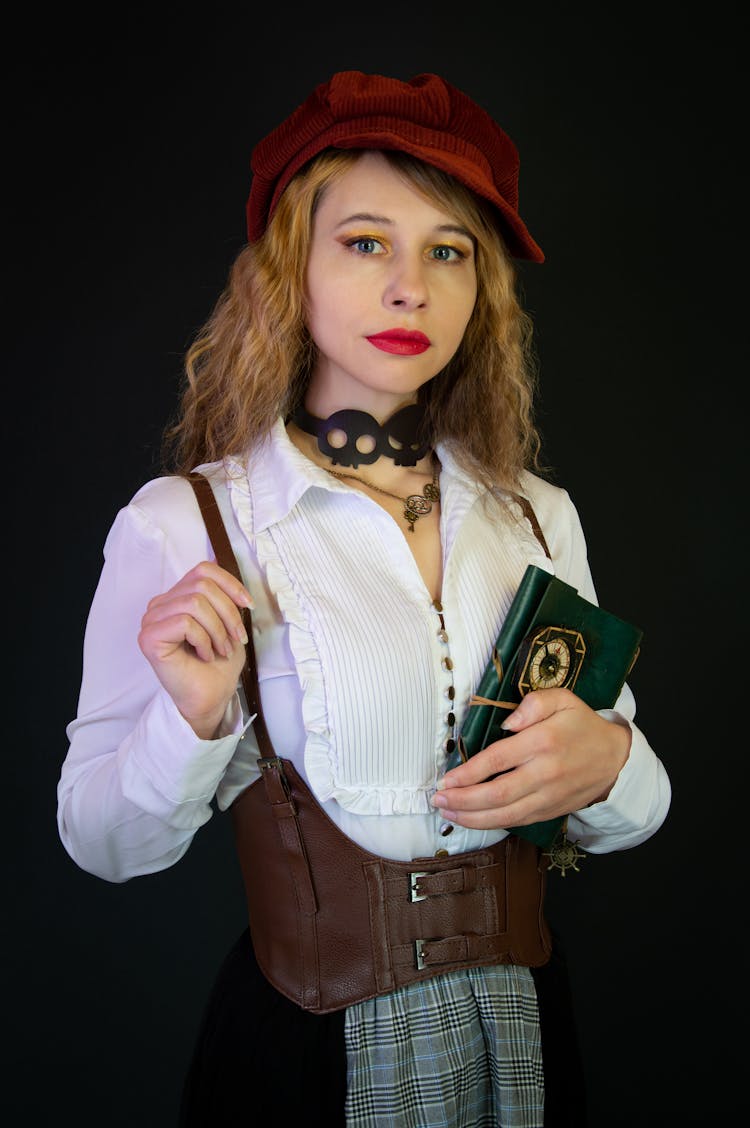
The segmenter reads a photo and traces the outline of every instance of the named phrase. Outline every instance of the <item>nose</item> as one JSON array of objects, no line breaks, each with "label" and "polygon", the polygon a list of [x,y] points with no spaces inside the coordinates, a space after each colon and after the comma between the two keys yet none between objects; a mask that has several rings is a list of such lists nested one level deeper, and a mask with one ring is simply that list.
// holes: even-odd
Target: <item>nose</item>
[{"label": "nose", "polygon": [[383,304],[389,309],[412,310],[424,307],[428,304],[428,289],[425,273],[425,267],[421,259],[401,258],[394,262],[383,295]]}]

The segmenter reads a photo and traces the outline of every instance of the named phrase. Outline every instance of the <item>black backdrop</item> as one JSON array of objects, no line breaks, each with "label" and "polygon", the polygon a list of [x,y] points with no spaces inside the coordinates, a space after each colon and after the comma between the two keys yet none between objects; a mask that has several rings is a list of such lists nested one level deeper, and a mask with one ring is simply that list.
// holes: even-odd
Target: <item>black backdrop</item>
[{"label": "black backdrop", "polygon": [[658,836],[632,852],[584,860],[580,872],[552,882],[549,907],[568,948],[589,1092],[591,1128],[729,1123],[740,1063],[729,1024],[740,1012],[744,969],[736,890],[744,873],[739,807],[745,780],[744,693],[748,649],[733,597],[747,555],[740,489],[739,386],[739,157],[746,133],[739,111],[739,35],[717,5],[700,26],[684,16],[608,9],[607,21],[575,5],[508,16],[499,5],[467,5],[444,11],[327,9],[316,17],[278,8],[243,18],[216,5],[196,15],[113,13],[108,27],[73,16],[20,21],[6,44],[7,252],[10,248],[4,441],[7,459],[5,559],[7,761],[12,765],[5,801],[8,930],[5,1086],[13,1124],[71,1123],[78,1128],[173,1125],[181,1079],[206,993],[220,958],[246,921],[227,820],[216,816],[173,870],[116,886],[80,872],[61,849],[55,826],[55,789],[78,692],[82,633],[107,531],[116,511],[155,469],[159,435],[174,403],[183,351],[223,286],[229,263],[242,244],[250,146],[334,70],[354,68],[403,77],[435,69],[483,103],[515,138],[521,151],[521,210],[548,262],[521,268],[526,304],[536,320],[542,379],[540,415],[547,459],[580,508],[601,602],[644,627],[644,647],[632,678],[641,724],[670,770],[675,794],[671,814]]}]

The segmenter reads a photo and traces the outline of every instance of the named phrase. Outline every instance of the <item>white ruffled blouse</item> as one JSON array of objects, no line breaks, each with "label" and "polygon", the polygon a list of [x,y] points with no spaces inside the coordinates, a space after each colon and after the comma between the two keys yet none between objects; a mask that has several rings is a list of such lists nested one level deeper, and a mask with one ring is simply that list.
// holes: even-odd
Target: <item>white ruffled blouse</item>
[{"label": "white ruffled blouse", "polygon": [[[596,600],[577,511],[565,491],[529,474],[524,483],[553,557],[549,562],[517,502],[485,493],[459,469],[447,450],[439,448],[443,582],[439,610],[425,587],[406,539],[412,534],[371,499],[327,474],[297,451],[280,420],[267,440],[246,460],[200,467],[212,481],[244,580],[254,599],[253,624],[263,711],[275,751],[295,763],[326,810],[346,834],[374,853],[401,859],[478,848],[504,837],[505,831],[472,831],[446,823],[429,801],[527,563],[553,570],[589,599]],[[141,618],[150,597],[167,590],[197,562],[213,556],[191,487],[182,478],[166,477],[147,482],[117,515],[105,544],[103,568],[90,611],[84,644],[83,673],[77,717],[68,725],[69,746],[58,788],[58,824],[63,845],[82,868],[114,882],[176,863],[216,807],[223,811],[257,775],[257,745],[239,693],[228,710],[219,739],[201,742],[177,711],[136,644]],[[608,799],[570,817],[570,833],[586,851],[604,852],[636,845],[654,833],[666,816],[671,792],[664,768],[633,721],[636,706],[627,685],[608,717],[633,729],[632,752]]]}]

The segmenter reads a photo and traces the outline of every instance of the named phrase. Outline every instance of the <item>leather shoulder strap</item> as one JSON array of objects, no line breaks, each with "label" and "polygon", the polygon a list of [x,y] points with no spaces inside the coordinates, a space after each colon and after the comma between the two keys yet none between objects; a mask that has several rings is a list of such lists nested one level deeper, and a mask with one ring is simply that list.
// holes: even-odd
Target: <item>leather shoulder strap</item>
[{"label": "leather shoulder strap", "polygon": [[533,508],[528,498],[516,493],[510,495],[519,503],[531,525],[534,532],[547,557],[551,560],[551,555],[545,538]]},{"label": "leather shoulder strap", "polygon": [[[207,478],[203,474],[193,473],[187,477],[194,490],[218,564],[243,583],[242,577],[212,488]],[[261,756],[271,758],[275,756],[262,711],[255,653],[251,613],[249,609],[243,607],[242,616],[248,639],[246,658],[241,677],[249,712],[257,714],[253,726]]]}]

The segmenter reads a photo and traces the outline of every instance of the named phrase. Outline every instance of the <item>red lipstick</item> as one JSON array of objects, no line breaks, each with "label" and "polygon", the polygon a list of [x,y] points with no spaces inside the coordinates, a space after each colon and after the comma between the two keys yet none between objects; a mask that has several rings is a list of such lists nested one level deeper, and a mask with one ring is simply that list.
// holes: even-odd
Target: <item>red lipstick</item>
[{"label": "red lipstick", "polygon": [[423,332],[400,329],[392,329],[374,335],[368,336],[367,340],[381,350],[392,354],[408,356],[421,354],[431,346],[430,340]]}]

